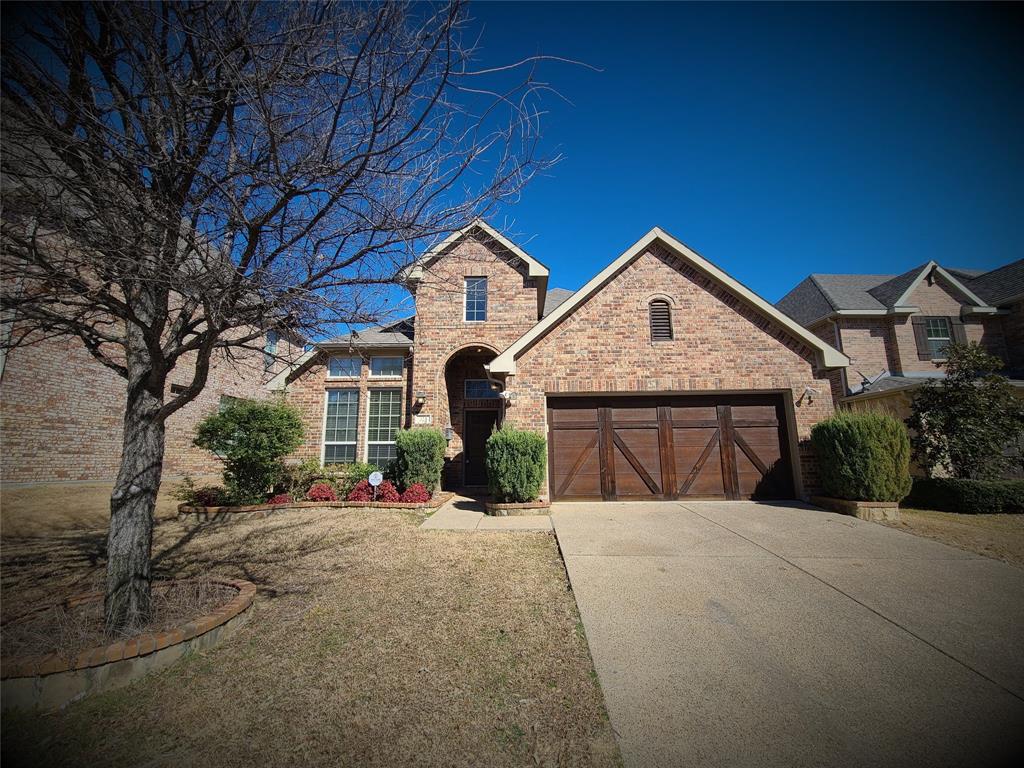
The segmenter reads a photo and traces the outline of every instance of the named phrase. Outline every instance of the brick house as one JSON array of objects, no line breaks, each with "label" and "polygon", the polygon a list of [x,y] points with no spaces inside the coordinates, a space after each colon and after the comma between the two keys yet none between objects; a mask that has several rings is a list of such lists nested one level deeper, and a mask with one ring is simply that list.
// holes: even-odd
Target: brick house
[{"label": "brick house", "polygon": [[828,375],[845,367],[848,358],[670,235],[654,229],[575,292],[548,288],[548,268],[480,220],[424,254],[404,275],[415,300],[415,315],[392,324],[353,333],[319,345],[269,384],[303,409],[308,438],[298,455],[330,462],[384,461],[394,455],[394,435],[399,428],[434,425],[449,437],[444,482],[449,488],[485,486],[484,443],[495,426],[504,423],[539,431],[547,437],[549,460],[546,497],[559,499],[802,497],[817,487],[817,474],[807,441],[811,426],[834,410]]},{"label": "brick house", "polygon": [[1006,362],[1007,372],[1024,397],[1024,259],[987,271],[945,268],[931,261],[899,275],[813,274],[797,285],[775,305],[817,336],[849,356],[851,365],[828,373],[834,401],[852,409],[876,408],[889,411],[901,419],[908,416],[913,391],[929,379],[942,378],[943,348],[950,342],[975,341]]},{"label": "brick house", "polygon": [[[93,358],[78,340],[50,339],[15,349],[0,358],[0,422],[4,439],[0,448],[0,473],[5,484],[63,481],[113,481],[120,465],[125,394],[125,381]],[[191,445],[198,421],[232,398],[261,399],[273,396],[265,384],[303,353],[303,341],[272,333],[263,339],[263,353],[258,349],[233,350],[231,361],[222,355],[212,358],[207,386],[199,396],[167,419],[164,477],[218,474],[223,467],[213,455]],[[186,356],[169,376],[168,397],[191,380],[194,369]]]}]

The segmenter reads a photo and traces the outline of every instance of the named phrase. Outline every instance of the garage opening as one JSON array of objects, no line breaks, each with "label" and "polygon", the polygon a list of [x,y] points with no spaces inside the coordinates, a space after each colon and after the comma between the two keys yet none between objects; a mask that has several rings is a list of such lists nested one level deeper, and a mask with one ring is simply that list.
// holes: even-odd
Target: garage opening
[{"label": "garage opening", "polygon": [[782,394],[699,395],[550,397],[547,403],[550,487],[553,500],[724,499],[782,499],[795,497],[785,408]]}]

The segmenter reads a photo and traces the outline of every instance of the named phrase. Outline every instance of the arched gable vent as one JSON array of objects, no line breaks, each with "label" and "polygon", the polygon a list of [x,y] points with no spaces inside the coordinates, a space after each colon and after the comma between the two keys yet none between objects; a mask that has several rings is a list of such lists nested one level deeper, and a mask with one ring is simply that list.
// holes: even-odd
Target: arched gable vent
[{"label": "arched gable vent", "polygon": [[654,299],[649,304],[649,312],[651,335],[652,341],[668,341],[674,339],[671,314],[671,309],[668,301],[661,299]]}]

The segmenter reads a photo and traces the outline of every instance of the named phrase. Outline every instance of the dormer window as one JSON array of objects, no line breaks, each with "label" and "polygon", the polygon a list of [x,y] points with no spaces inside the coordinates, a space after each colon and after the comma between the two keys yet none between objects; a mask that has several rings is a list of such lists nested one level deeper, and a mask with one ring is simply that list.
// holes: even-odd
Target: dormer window
[{"label": "dormer window", "polygon": [[470,322],[481,322],[487,320],[487,277],[465,277],[465,321]]},{"label": "dormer window", "polygon": [[670,341],[674,339],[672,324],[671,313],[671,309],[668,301],[661,299],[655,299],[650,302],[649,307],[649,317],[651,336],[652,342],[665,341]]}]

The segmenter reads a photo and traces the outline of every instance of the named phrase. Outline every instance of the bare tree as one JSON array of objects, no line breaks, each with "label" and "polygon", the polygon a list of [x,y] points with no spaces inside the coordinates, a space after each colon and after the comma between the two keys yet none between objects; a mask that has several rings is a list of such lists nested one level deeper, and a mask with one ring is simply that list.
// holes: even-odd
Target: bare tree
[{"label": "bare tree", "polygon": [[[150,615],[152,517],[163,463],[165,419],[201,393],[214,355],[256,344],[268,328],[289,328],[313,336],[332,324],[377,321],[383,308],[378,288],[394,283],[423,241],[464,226],[515,194],[554,159],[538,155],[538,97],[548,86],[535,78],[536,57],[501,68],[473,71],[474,43],[463,43],[468,18],[461,4],[419,5],[351,3],[149,2],[25,6],[5,20],[2,72],[3,134],[2,309],[13,322],[7,347],[56,336],[77,338],[98,361],[124,378],[126,389],[122,462],[111,497],[105,613],[109,632],[136,628]],[[186,354],[196,361],[192,381],[179,395],[165,396],[168,375]]]}]

